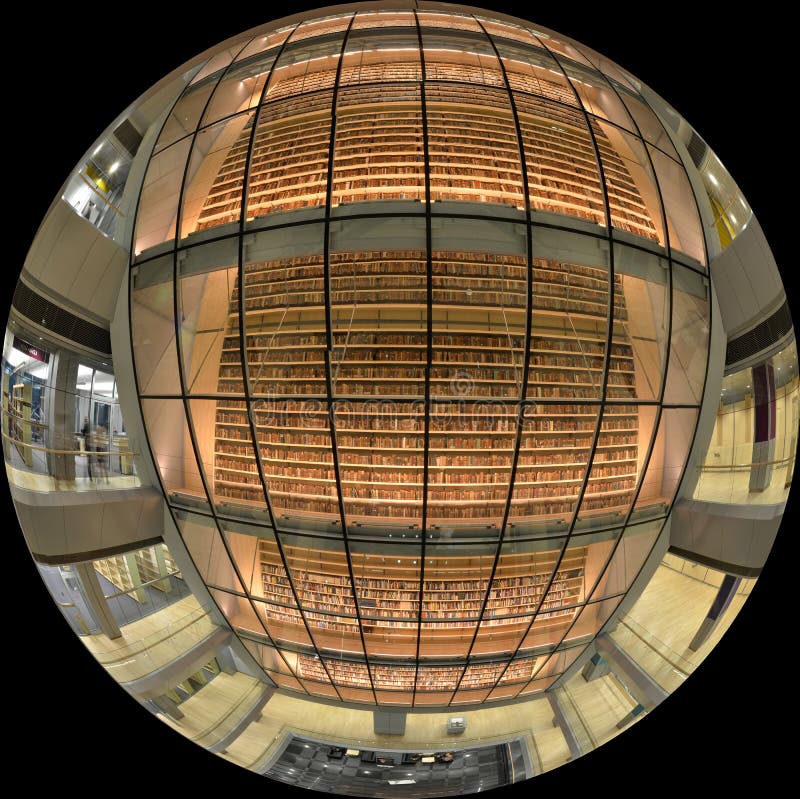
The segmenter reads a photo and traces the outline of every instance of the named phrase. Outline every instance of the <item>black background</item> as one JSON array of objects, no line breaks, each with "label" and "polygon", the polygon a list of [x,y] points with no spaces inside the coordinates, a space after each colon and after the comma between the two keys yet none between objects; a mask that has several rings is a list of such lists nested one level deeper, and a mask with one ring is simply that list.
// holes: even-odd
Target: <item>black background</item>
[{"label": "black background", "polygon": [[[779,264],[794,312],[800,302],[791,283],[796,265],[789,248],[797,243],[796,136],[788,117],[796,106],[788,24],[774,4],[758,3],[743,18],[724,4],[672,3],[517,4],[485,0],[484,7],[516,14],[574,38],[609,56],[657,91],[694,125],[734,176],[757,215]],[[39,223],[60,186],[89,146],[121,111],[162,76],[204,49],[273,17],[318,5],[291,0],[275,11],[266,3],[171,8],[169,3],[146,0],[112,8],[68,5],[53,12],[31,3],[15,8],[16,23],[5,26],[5,193],[12,210],[3,217],[5,238],[13,247],[3,270],[7,308],[17,275]],[[23,780],[28,787],[108,796],[203,789],[247,792],[283,789],[200,750],[151,717],[109,679],[72,634],[42,586],[17,528],[7,489],[0,489],[7,507],[4,589],[5,667],[0,689],[5,710],[2,727],[10,738],[3,777]],[[632,729],[590,755],[533,781],[494,792],[507,797],[532,792],[582,790],[636,797],[656,788],[677,792],[757,790],[761,784],[789,777],[797,664],[784,645],[795,638],[790,541],[795,534],[797,502],[790,501],[779,538],[752,596],[724,639],[679,691]],[[285,788],[297,797],[311,794]]]}]

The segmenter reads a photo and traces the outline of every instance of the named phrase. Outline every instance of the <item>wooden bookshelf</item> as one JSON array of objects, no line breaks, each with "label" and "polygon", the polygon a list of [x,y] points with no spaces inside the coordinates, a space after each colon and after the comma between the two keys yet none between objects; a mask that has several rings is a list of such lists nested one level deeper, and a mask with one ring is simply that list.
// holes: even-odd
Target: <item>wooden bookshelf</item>
[{"label": "wooden bookshelf", "polygon": [[[29,382],[17,383],[11,387],[8,403],[8,411],[6,416],[4,413],[4,423],[7,424],[8,435],[16,449],[19,456],[28,467],[33,467],[33,449],[29,445],[32,441],[33,426],[44,427],[32,421],[32,393],[33,385]],[[8,377],[4,375],[4,379],[8,381]]]},{"label": "wooden bookshelf", "polygon": [[[476,519],[498,520],[507,501],[517,419],[512,406],[481,407],[482,399],[526,397],[600,401],[604,365],[609,278],[603,269],[538,259],[534,263],[534,324],[527,387],[521,387],[527,266],[521,256],[436,250],[432,254],[433,311],[435,315],[430,381],[431,396],[454,401],[433,407],[429,454],[428,515],[432,523]],[[424,416],[414,401],[424,398],[427,347],[424,321],[427,277],[424,252],[387,250],[330,254],[333,327],[332,374],[335,397],[351,400],[335,418],[343,500],[350,521],[403,520],[419,523],[423,498]],[[245,270],[246,349],[252,396],[270,398],[254,415],[263,470],[277,516],[302,512],[338,521],[339,512],[328,416],[318,401],[326,398],[323,267],[321,254],[247,264]],[[534,406],[524,429],[517,477],[511,499],[512,519],[562,517],[568,523],[582,484],[596,425],[596,405]],[[585,511],[626,507],[635,486],[638,466],[638,409],[631,405],[607,411],[583,505]],[[243,402],[218,401],[215,431],[214,491],[223,498],[264,503]],[[616,332],[610,355],[607,397],[634,400],[636,393],[633,349],[623,324],[628,316],[620,276],[614,282]],[[230,333],[223,342],[218,388],[221,393],[240,393],[242,381],[238,334]],[[239,286],[231,294],[229,330],[238,330]]]},{"label": "wooden bookshelf", "polygon": [[[425,200],[420,67],[418,60],[354,65],[343,65],[337,105],[337,125],[334,146],[333,205],[387,199]],[[500,70],[427,60],[426,104],[432,200],[453,200],[508,204],[524,210],[523,187],[516,128]],[[258,118],[251,161],[246,216],[248,220],[267,214],[325,204],[330,138],[330,110],[337,59],[327,59],[332,63],[309,73],[292,64],[295,73],[277,70]],[[514,90],[528,172],[529,198],[533,209],[574,216],[604,226],[606,222],[604,201],[594,144],[570,88],[542,77],[511,71],[508,78]],[[658,239],[651,215],[623,159],[597,122],[591,124],[603,161],[613,225],[649,239]],[[240,216],[241,190],[251,131],[249,124],[240,133],[222,165],[196,222],[197,231],[236,221]]]},{"label": "wooden bookshelf", "polygon": [[[494,556],[450,556],[443,558],[426,557],[420,615],[420,560],[412,556],[389,556],[351,552],[355,586],[342,552],[284,545],[283,550],[293,585],[314,638],[322,649],[331,648],[360,652],[359,613],[368,643],[379,640],[387,652],[407,656],[416,654],[418,622],[421,618],[420,651],[429,655],[446,655],[447,644],[470,639],[479,621],[481,630],[490,634],[483,646],[484,652],[504,652],[517,641],[537,611],[533,629],[555,639],[572,620],[585,593],[586,546],[569,549],[550,582],[559,552],[502,554],[490,589],[489,582]],[[293,642],[303,640],[302,621],[276,543],[261,538],[258,549],[258,562],[261,574],[260,591],[267,626],[276,639]]]}]

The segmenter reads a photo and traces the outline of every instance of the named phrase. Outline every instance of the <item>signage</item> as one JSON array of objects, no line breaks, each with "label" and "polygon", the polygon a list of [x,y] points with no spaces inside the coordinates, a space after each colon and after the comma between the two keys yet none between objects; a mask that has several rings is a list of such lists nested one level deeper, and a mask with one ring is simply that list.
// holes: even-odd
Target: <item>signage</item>
[{"label": "signage", "polygon": [[41,362],[48,363],[50,354],[42,349],[31,344],[16,336],[13,337],[13,347],[18,350],[26,354],[30,357]]}]

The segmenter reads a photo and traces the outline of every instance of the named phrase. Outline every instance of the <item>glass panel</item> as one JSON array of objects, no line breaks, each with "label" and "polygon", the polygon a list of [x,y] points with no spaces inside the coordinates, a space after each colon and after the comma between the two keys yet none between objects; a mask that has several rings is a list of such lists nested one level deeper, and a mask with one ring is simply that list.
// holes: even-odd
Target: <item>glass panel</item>
[{"label": "glass panel", "polygon": [[[277,587],[274,594],[269,595],[279,597],[280,602],[264,602],[257,599],[253,599],[253,604],[261,622],[266,628],[272,639],[279,643],[285,643],[291,646],[311,647],[311,640],[305,627],[300,613],[292,601],[288,602],[283,594],[282,588]],[[275,587],[274,577],[270,577],[270,586]]]},{"label": "glass panel", "polygon": [[619,244],[614,244],[615,304],[611,370],[617,370],[617,386],[609,380],[609,398],[652,400],[659,399],[667,351],[667,340],[670,306],[668,262],[666,258]]},{"label": "glass panel", "polygon": [[178,254],[179,300],[181,312],[181,348],[186,392],[192,394],[243,394],[240,351],[238,345],[238,242],[233,238],[182,251]]},{"label": "glass panel", "polygon": [[519,148],[514,121],[497,57],[485,38],[443,36],[429,33],[423,35],[425,50],[426,96],[432,201],[443,200],[500,203],[524,209]]},{"label": "glass panel", "polygon": [[260,582],[262,578],[261,572],[260,539],[267,536],[269,532],[261,528],[235,522],[221,521],[220,523],[230,556],[235,564],[248,593],[260,595]]},{"label": "glass panel", "polygon": [[205,474],[207,483],[213,494],[215,504],[222,513],[253,516],[260,510],[263,522],[267,521],[263,488],[256,463],[244,401],[224,400],[204,400],[190,399],[189,405],[198,451]]},{"label": "glass panel", "polygon": [[479,625],[473,650],[474,654],[498,654],[515,651],[531,620],[532,616],[542,599],[542,592],[552,571],[558,552],[520,551],[524,547],[504,544],[482,619]]},{"label": "glass panel", "polygon": [[335,397],[339,398],[335,410],[336,433],[344,504],[349,524],[361,529],[406,530],[421,525],[422,495],[424,408],[410,399],[424,397],[426,354],[426,296],[427,276],[424,220],[387,218],[341,222],[332,236],[330,262],[333,347],[331,355],[331,380]]},{"label": "glass panel", "polygon": [[694,435],[698,414],[698,409],[665,408],[662,413],[657,436],[648,468],[643,480],[643,484],[635,505],[635,512],[665,510],[672,503]]},{"label": "glass panel", "polygon": [[203,117],[202,126],[210,125],[218,120],[246,110],[258,104],[278,50],[276,46],[268,51],[259,53],[246,59],[240,59],[230,67],[218,85]]},{"label": "glass panel", "polygon": [[584,606],[574,624],[566,636],[565,643],[575,643],[590,636],[593,637],[599,633],[603,626],[613,614],[623,597],[617,596],[588,604]]},{"label": "glass panel", "polygon": [[670,244],[673,254],[681,253],[689,258],[688,263],[694,266],[706,264],[704,240],[702,226],[692,188],[683,166],[652,147],[647,147],[654,165],[666,212],[670,238]]},{"label": "glass panel", "polygon": [[142,398],[141,403],[143,415],[151,444],[151,449],[167,493],[169,502],[176,504],[207,508],[208,504],[186,421],[182,400],[146,399]]},{"label": "glass panel", "polygon": [[247,36],[241,38],[224,50],[211,57],[191,81],[192,84],[200,83],[212,75],[216,75],[227,67],[246,42],[251,38]]},{"label": "glass panel", "polygon": [[707,278],[674,264],[673,271],[672,318],[670,360],[664,402],[679,404],[701,404],[707,368],[710,315]]},{"label": "glass panel", "polygon": [[[579,108],[579,104],[574,91],[562,73],[557,63],[551,54],[539,47],[536,39],[531,37],[532,46],[525,46],[505,40],[494,40],[504,66],[510,87],[513,91],[536,95],[564,104]],[[557,108],[550,106],[551,113],[557,113]],[[531,102],[528,98],[524,98],[526,102]]]},{"label": "glass panel", "polygon": [[512,492],[508,534],[512,537],[519,537],[530,533],[566,530],[575,511],[593,440],[599,406],[566,404],[534,404],[526,407],[520,444],[518,470]]},{"label": "glass panel", "polygon": [[289,574],[318,649],[353,652],[363,655],[353,590],[343,543],[338,541],[322,539],[309,539],[281,534],[281,540]]},{"label": "glass panel", "polygon": [[620,523],[626,518],[638,481],[641,463],[646,455],[647,449],[652,436],[657,409],[653,406],[619,405],[606,405],[603,413],[592,466],[576,524],[576,529],[607,527]]},{"label": "glass panel", "polygon": [[217,82],[216,78],[189,85],[184,92],[168,117],[160,134],[154,152],[158,152],[179,139],[194,132]]},{"label": "glass panel", "polygon": [[141,394],[177,394],[181,393],[175,338],[173,279],[173,258],[171,254],[134,268],[132,275],[131,298],[131,330],[138,388]]},{"label": "glass panel", "polygon": [[467,655],[474,633],[477,619],[485,597],[495,557],[496,546],[484,546],[480,552],[457,545],[437,544],[429,543],[426,550],[422,615],[423,622],[420,634],[420,655],[432,657],[463,657]]},{"label": "glass panel", "polygon": [[547,690],[558,678],[558,676],[550,676],[535,680],[532,681],[520,691],[519,696],[536,693],[541,693]]},{"label": "glass panel", "polygon": [[600,576],[592,595],[592,600],[623,593],[629,589],[638,575],[659,535],[664,521],[660,520],[627,527],[624,534],[617,544],[609,562]]},{"label": "glass panel", "polygon": [[716,422],[704,463],[700,470],[693,497],[705,501],[744,504],[770,504],[784,501],[792,482],[798,437],[798,375],[796,346],[794,340],[766,362],[724,377]]},{"label": "glass panel", "polygon": [[[605,365],[610,283],[608,269],[597,259],[596,265],[582,265],[550,259],[537,258],[534,262],[533,315],[527,391],[527,398],[601,400]],[[628,364],[613,359],[609,375],[607,396],[612,397],[624,392],[631,381],[629,374],[615,367]],[[623,317],[625,312],[622,297],[617,293],[615,297],[615,316]]]},{"label": "glass panel", "polygon": [[326,17],[303,22],[297,29],[292,37],[294,41],[314,37],[318,37],[337,32],[344,31],[350,23],[352,14]]},{"label": "glass panel", "polygon": [[[353,541],[350,545],[351,559],[366,646],[369,656],[386,655],[414,657],[416,653],[419,606],[421,560],[419,543],[385,544],[381,546]],[[398,532],[393,534],[399,540],[406,534]],[[413,666],[411,680],[413,686]]]},{"label": "glass panel", "polygon": [[186,138],[155,155],[150,160],[142,188],[137,211],[134,247],[136,258],[149,249],[175,238],[176,221],[180,191],[192,138]]},{"label": "glass panel", "polygon": [[194,563],[205,582],[226,590],[244,593],[244,589],[232,565],[215,523],[211,518],[190,513],[178,512],[176,516],[181,535]]},{"label": "glass panel", "polygon": [[447,704],[455,688],[463,670],[463,666],[459,665],[442,666],[438,665],[426,665],[420,664],[417,674],[415,704]]},{"label": "glass panel", "polygon": [[287,84],[279,84],[289,96],[264,105],[259,114],[251,158],[246,217],[248,221],[279,211],[290,211],[308,207],[324,206],[326,197],[328,160],[330,145],[332,92],[328,90],[298,97],[293,94],[303,88],[301,84],[291,86]]},{"label": "glass panel", "polygon": [[644,100],[619,84],[615,84],[621,98],[638,126],[640,135],[648,142],[654,145],[675,159],[680,159],[664,127],[652,109],[646,104]]},{"label": "glass panel", "polygon": [[421,26],[440,29],[441,28],[447,28],[455,30],[481,31],[480,27],[476,21],[471,17],[450,12],[426,12],[417,12],[418,19]]},{"label": "glass panel", "polygon": [[237,57],[234,63],[235,66],[271,49],[277,49],[288,37],[293,31],[296,26],[292,25],[281,29],[272,31],[262,36],[259,36],[252,40],[240,53]]},{"label": "glass panel", "polygon": [[540,667],[535,675],[535,682],[540,681],[547,677],[558,676],[568,669],[572,664],[586,649],[581,646],[574,646],[567,649],[563,649],[552,653]]},{"label": "glass panel", "polygon": [[[407,200],[425,201],[425,191],[421,99],[418,85],[380,83],[367,86],[340,88],[337,102],[337,120],[332,191],[333,207],[366,201]],[[404,79],[400,71],[411,67],[406,62],[395,64],[373,64],[372,71],[382,70],[377,74],[364,76],[363,80]],[[380,99],[380,108],[362,106]]]},{"label": "glass panel", "polygon": [[364,11],[357,14],[352,26],[352,31],[364,28],[376,28],[402,26],[407,27],[415,27],[415,19],[412,12],[404,11],[388,11],[368,12]]},{"label": "glass panel", "polygon": [[613,228],[656,242],[662,246],[666,245],[660,201],[655,177],[643,144],[640,139],[602,120],[592,117],[591,122],[602,163]]},{"label": "glass panel", "polygon": [[[241,632],[245,635],[265,635],[264,626],[258,619],[250,603],[245,597],[227,593],[214,588],[208,588],[211,594],[235,632]],[[251,643],[246,640],[246,644]]]},{"label": "glass panel", "polygon": [[[509,565],[516,567],[516,589],[524,589],[528,597],[526,608],[528,615],[516,619],[517,639],[524,636],[521,642],[516,642],[521,651],[556,646],[575,616],[578,603],[584,601],[587,581],[593,567],[595,555],[591,547],[578,544],[569,547],[562,553],[558,548],[562,541],[549,541],[515,545],[517,553]],[[529,564],[532,560],[535,564],[532,570]]]},{"label": "glass panel", "polygon": [[[558,222],[550,214],[564,214],[585,220],[593,231],[606,224],[604,197],[593,143],[583,113],[560,104],[515,90],[514,95],[524,147],[531,207],[535,214],[535,220]],[[540,90],[550,92],[539,83]]]},{"label": "glass panel", "polygon": [[[419,81],[422,77],[421,67],[418,49],[419,43],[412,16],[411,29],[402,31],[382,29],[366,31],[352,31],[347,42],[340,78],[340,86],[347,86],[353,84],[370,84],[378,82],[411,81]],[[372,92],[362,90],[356,94],[363,100],[378,98],[373,88]],[[381,100],[390,99],[386,95],[382,95]]]},{"label": "glass panel", "polygon": [[[251,396],[273,398],[293,394],[326,398],[324,350],[326,345],[323,273],[323,225],[304,225],[299,227],[261,232],[252,237],[246,250],[244,269],[244,299],[247,357]],[[238,309],[232,306],[230,324],[238,326]],[[231,348],[239,346],[235,331],[231,338]],[[238,292],[234,291],[233,299],[238,303]]]},{"label": "glass panel", "polygon": [[189,237],[193,233],[239,221],[243,181],[254,111],[233,117],[199,131],[194,141],[186,177],[181,214],[181,238]]},{"label": "glass panel", "polygon": [[630,131],[636,132],[625,106],[609,85],[605,77],[595,70],[580,66],[572,62],[564,61],[562,65],[581,101],[583,106],[590,114],[610,121]]},{"label": "glass panel", "polygon": [[520,26],[505,22],[502,23],[497,21],[484,18],[479,16],[480,23],[486,31],[494,40],[498,48],[506,42],[496,40],[499,38],[511,39],[533,45],[539,47],[539,41],[531,32]]}]

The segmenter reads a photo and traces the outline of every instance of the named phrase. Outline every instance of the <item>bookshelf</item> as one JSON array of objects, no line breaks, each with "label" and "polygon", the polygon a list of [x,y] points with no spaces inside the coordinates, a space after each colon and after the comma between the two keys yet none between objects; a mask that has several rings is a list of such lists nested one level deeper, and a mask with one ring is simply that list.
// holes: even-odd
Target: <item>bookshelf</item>
[{"label": "bookshelf", "polygon": [[[484,399],[534,398],[586,400],[587,404],[533,405],[526,420],[511,507],[512,519],[560,517],[569,522],[588,462],[597,415],[604,367],[609,278],[603,269],[540,259],[534,260],[534,321],[527,386],[521,387],[527,270],[524,258],[514,255],[434,250],[432,254],[433,328],[430,395],[453,402],[433,406],[429,454],[428,515],[434,525],[480,518],[496,522],[506,505],[517,420],[512,406],[485,407]],[[423,251],[373,250],[330,254],[330,273],[334,339],[332,354],[334,396],[351,402],[335,418],[343,498],[349,521],[369,523],[381,519],[419,523],[423,498],[424,416],[414,400],[423,398],[427,351],[425,327],[426,265]],[[320,401],[326,400],[323,256],[313,254],[249,264],[245,267],[246,354],[253,397],[269,398],[268,408],[256,410],[254,416],[263,471],[277,515],[302,513],[338,521],[339,512],[328,416]],[[636,483],[639,452],[638,408],[621,404],[605,413],[583,509],[587,511],[626,507]],[[242,402],[219,400],[215,415],[214,493],[229,500],[263,503],[263,493],[249,436],[249,422]],[[632,346],[624,325],[628,315],[620,276],[614,283],[616,332],[610,355],[607,397],[620,400],[636,398],[636,376]],[[223,341],[218,388],[222,394],[239,391],[241,372],[238,335],[230,332]],[[239,286],[231,294],[228,331],[238,331]],[[419,322],[401,318],[417,308]]]},{"label": "bookshelf", "polygon": [[[338,99],[332,194],[332,205],[379,200],[423,200],[425,196],[420,69],[419,60],[343,65]],[[507,204],[524,210],[523,187],[516,128],[500,70],[427,59],[425,87],[432,201],[452,200]],[[250,167],[246,219],[325,204],[333,93],[336,59],[326,69],[286,74],[279,69],[268,91],[257,122]],[[511,70],[508,79],[514,91],[527,166],[531,207],[535,210],[574,216],[602,226],[606,225],[605,206],[594,144],[571,91],[564,85]],[[600,125],[592,120],[592,130],[602,158],[613,226],[650,239],[658,239],[651,215],[628,168]],[[196,222],[197,231],[237,221],[240,213],[242,185],[252,128],[248,124],[240,133],[222,165]]]},{"label": "bookshelf", "polygon": [[[358,605],[367,644],[379,643],[383,651],[400,656],[415,656],[420,618],[420,653],[430,656],[448,655],[448,644],[471,640],[476,624],[490,633],[482,644],[482,654],[512,651],[538,607],[533,629],[555,640],[574,618],[578,603],[584,599],[587,546],[569,548],[548,588],[558,551],[500,555],[491,588],[489,582],[494,555],[426,557],[420,614],[420,563],[418,557],[351,552],[355,586],[352,582],[343,552],[284,544],[283,549],[291,579],[310,629],[320,649],[359,652],[361,648],[355,601]],[[297,643],[305,638],[300,615],[275,541],[259,539],[257,561],[261,576],[259,599],[263,599],[267,626],[277,639]]]},{"label": "bookshelf", "polygon": [[[7,391],[9,409],[6,417],[8,434],[19,456],[28,467],[33,467],[33,449],[29,445],[32,441],[32,427],[36,424],[38,428],[43,426],[32,421],[32,386],[31,382],[15,383],[11,388],[9,395]],[[8,381],[8,376],[4,375],[4,379]]]}]

